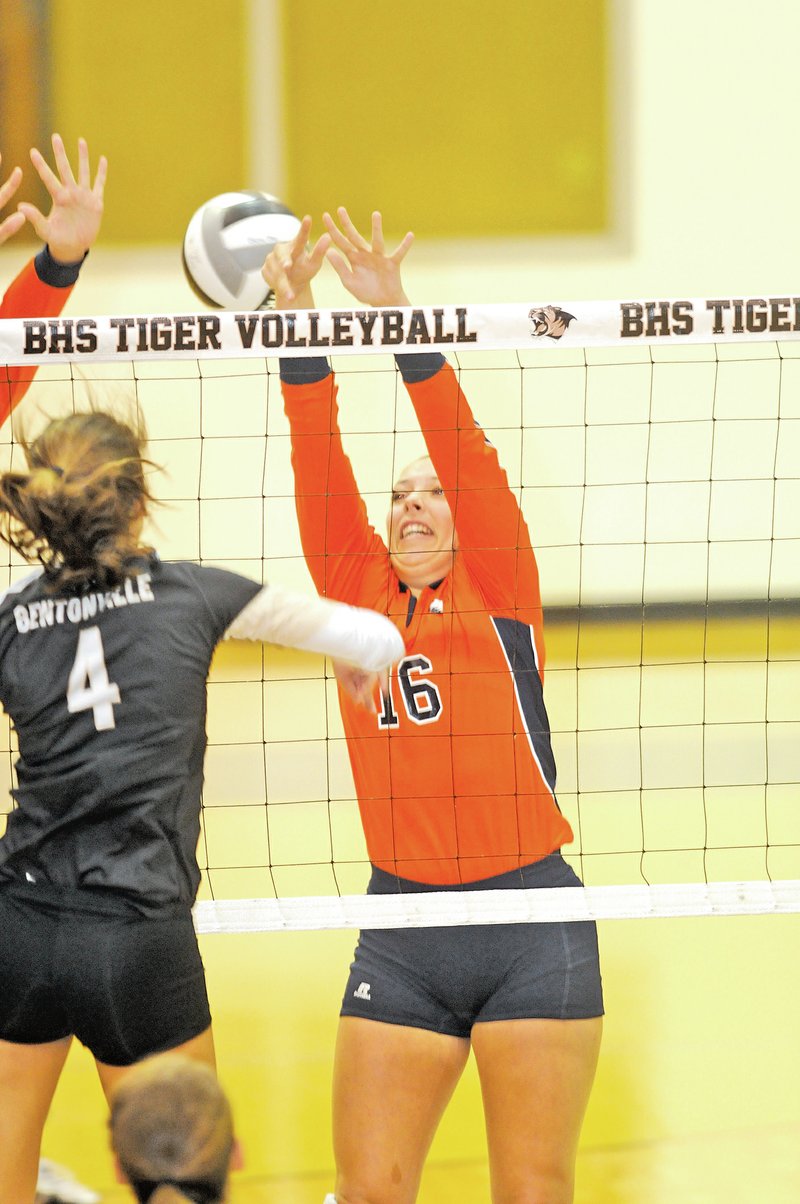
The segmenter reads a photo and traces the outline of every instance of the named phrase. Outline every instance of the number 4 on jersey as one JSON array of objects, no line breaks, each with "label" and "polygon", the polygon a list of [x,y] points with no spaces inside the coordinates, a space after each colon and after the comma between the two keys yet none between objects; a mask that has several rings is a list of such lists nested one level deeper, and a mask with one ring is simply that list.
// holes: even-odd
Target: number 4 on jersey
[{"label": "number 4 on jersey", "polygon": [[67,691],[67,704],[69,713],[73,714],[92,709],[95,727],[98,731],[109,730],[115,727],[113,706],[121,701],[118,685],[109,681],[101,635],[99,627],[95,626],[80,630],[76,655],[69,677]]}]

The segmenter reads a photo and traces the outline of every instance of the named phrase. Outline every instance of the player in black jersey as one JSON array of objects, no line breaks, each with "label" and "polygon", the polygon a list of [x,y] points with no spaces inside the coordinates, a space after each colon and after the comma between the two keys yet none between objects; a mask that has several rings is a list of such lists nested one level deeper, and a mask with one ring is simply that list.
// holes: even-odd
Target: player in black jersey
[{"label": "player in black jersey", "polygon": [[268,640],[330,655],[350,664],[354,692],[403,654],[402,638],[388,618],[366,611],[257,584],[230,572],[187,563],[165,564],[140,539],[151,496],[145,478],[143,435],[105,413],[91,412],[55,420],[25,449],[29,471],[0,474],[0,536],[39,569],[0,596],[0,697],[20,740],[15,803],[0,845],[0,1200],[5,1204],[30,1204],[42,1129],[73,1034],[94,1053],[103,1087],[109,1096],[130,1065],[149,1055],[175,1050],[213,1065],[214,1054],[204,976],[190,913],[200,878],[196,857],[205,741],[206,679],[213,650],[223,636]]}]

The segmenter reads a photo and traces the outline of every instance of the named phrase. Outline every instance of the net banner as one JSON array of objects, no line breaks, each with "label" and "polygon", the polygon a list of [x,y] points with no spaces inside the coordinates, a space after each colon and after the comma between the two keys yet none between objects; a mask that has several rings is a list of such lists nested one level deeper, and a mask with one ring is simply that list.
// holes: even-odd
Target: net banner
[{"label": "net banner", "polygon": [[406,352],[548,348],[628,347],[639,344],[723,343],[800,340],[800,297],[778,297],[640,301],[582,301],[538,304],[522,303],[485,305],[292,311],[214,312],[195,314],[35,318],[0,320],[0,363],[37,365],[91,360],[106,362],[120,360],[260,358],[272,355],[303,356],[355,352]]},{"label": "net banner", "polygon": [[800,883],[789,880],[769,882],[732,882],[594,887],[572,887],[378,895],[345,895],[338,897],[295,897],[276,899],[205,900],[194,905],[194,924],[199,933],[331,929],[400,928],[544,922],[576,922],[594,920],[752,914],[794,914],[800,911]]}]

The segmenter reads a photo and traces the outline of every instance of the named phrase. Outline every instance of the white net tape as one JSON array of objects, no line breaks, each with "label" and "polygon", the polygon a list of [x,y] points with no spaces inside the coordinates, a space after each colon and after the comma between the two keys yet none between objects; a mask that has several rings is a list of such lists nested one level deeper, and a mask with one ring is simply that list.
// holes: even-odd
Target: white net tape
[{"label": "white net tape", "polygon": [[783,914],[800,912],[800,881],[777,881],[552,888],[511,890],[457,891],[387,895],[203,901],[195,907],[195,927],[203,933],[331,929],[397,928],[486,924],[757,914]]},{"label": "white net tape", "polygon": [[647,345],[680,345],[800,340],[800,297],[779,297],[504,304],[386,309],[354,309],[282,312],[78,317],[0,321],[0,364],[26,364],[127,360],[259,358],[279,354],[295,356],[406,351],[517,350],[547,347],[582,348]]}]

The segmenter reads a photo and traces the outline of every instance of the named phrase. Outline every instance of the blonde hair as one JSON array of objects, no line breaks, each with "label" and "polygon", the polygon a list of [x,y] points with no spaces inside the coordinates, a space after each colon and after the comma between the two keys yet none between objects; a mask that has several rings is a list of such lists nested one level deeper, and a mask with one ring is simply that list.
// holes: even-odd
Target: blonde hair
[{"label": "blonde hair", "polygon": [[81,589],[93,583],[104,589],[117,587],[131,570],[132,564],[153,550],[139,545],[138,530],[153,499],[145,481],[143,451],[147,440],[143,426],[135,428],[103,411],[90,411],[50,421],[34,441],[20,440],[30,471],[0,473],[0,537],[30,562],[41,562],[53,589]]},{"label": "blonde hair", "polygon": [[122,1080],[112,1100],[110,1118],[111,1143],[122,1170],[140,1201],[145,1200],[150,1204],[185,1204],[185,1200],[218,1204],[224,1197],[234,1140],[230,1105],[211,1068],[177,1055],[156,1057],[133,1068]]}]

